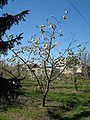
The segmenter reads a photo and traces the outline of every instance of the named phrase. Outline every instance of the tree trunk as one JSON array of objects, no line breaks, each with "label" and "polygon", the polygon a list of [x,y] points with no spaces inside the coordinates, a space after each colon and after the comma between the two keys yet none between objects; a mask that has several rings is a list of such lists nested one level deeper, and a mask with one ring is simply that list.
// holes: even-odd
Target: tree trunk
[{"label": "tree trunk", "polygon": [[43,96],[42,107],[45,107],[46,96]]},{"label": "tree trunk", "polygon": [[42,107],[45,107],[46,96],[47,96],[49,89],[49,85],[50,81],[48,79],[46,86],[45,93],[43,94]]},{"label": "tree trunk", "polygon": [[46,96],[47,96],[49,90],[49,86],[48,86],[44,95],[43,96],[42,107],[45,107]]},{"label": "tree trunk", "polygon": [[74,83],[76,91],[78,90],[77,85],[77,81],[75,77],[74,79]]}]

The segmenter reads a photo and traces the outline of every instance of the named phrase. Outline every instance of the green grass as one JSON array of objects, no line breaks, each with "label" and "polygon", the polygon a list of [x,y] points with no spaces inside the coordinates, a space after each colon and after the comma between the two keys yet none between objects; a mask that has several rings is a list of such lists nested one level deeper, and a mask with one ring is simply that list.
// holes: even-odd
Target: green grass
[{"label": "green grass", "polygon": [[[88,80],[78,80],[78,91],[75,91],[74,85],[72,81],[69,80],[65,81],[59,80],[55,82],[52,83],[50,87],[50,90],[46,98],[46,107],[41,107],[42,101],[42,96],[37,86],[37,82],[34,80],[23,80],[22,82],[21,95],[16,101],[10,104],[4,102],[1,104],[0,105],[0,120],[56,120],[54,119],[63,120],[80,120],[84,115],[90,116],[90,79],[86,79]],[[78,118],[80,119],[77,119]]]},{"label": "green grass", "polygon": [[0,118],[0,120],[8,120],[8,117],[1,115]]}]

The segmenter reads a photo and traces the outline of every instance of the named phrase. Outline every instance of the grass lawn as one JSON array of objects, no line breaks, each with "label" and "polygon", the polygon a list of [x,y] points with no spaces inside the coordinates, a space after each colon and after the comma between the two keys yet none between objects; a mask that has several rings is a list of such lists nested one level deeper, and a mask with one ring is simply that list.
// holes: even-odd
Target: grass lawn
[{"label": "grass lawn", "polygon": [[90,79],[84,80],[78,80],[78,91],[75,91],[74,85],[72,81],[68,80],[64,81],[65,80],[58,80],[52,83],[50,87],[50,90],[47,96],[46,101],[46,105],[43,109],[43,107],[41,107],[42,99],[42,97],[39,91],[39,89],[37,85],[37,81],[33,80],[26,79],[22,81],[22,85],[21,92],[23,94],[19,96],[17,100],[9,104],[4,101],[0,104],[0,120],[89,120],[90,118]]}]

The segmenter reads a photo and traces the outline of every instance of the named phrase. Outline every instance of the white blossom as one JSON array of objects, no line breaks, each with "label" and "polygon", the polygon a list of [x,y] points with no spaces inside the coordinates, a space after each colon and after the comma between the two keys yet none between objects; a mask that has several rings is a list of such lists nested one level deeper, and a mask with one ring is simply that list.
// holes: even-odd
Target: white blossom
[{"label": "white blossom", "polygon": [[64,21],[66,18],[65,14],[63,17]]},{"label": "white blossom", "polygon": [[62,33],[62,30],[60,30],[60,33]]},{"label": "white blossom", "polygon": [[14,48],[11,48],[11,50],[14,50]]},{"label": "white blossom", "polygon": [[50,28],[53,28],[53,26],[54,25],[50,24]]},{"label": "white blossom", "polygon": [[68,14],[68,11],[65,11],[65,14]]}]

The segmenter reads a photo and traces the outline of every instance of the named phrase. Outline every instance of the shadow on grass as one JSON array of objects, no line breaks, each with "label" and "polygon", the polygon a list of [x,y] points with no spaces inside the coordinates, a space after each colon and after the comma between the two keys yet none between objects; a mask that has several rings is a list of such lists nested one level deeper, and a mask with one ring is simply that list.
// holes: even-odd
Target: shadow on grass
[{"label": "shadow on grass", "polygon": [[[48,116],[53,119],[60,120],[65,120],[64,114],[63,116],[61,112],[61,114],[56,112],[56,111],[60,112],[61,111],[60,107],[61,106],[53,106],[55,107],[51,106],[53,107],[47,108],[47,110]],[[60,111],[58,111],[59,109]]]},{"label": "shadow on grass", "polygon": [[7,109],[15,108],[13,109],[18,109],[19,107],[21,110],[24,105],[23,103],[19,101],[15,101],[11,102],[10,103],[6,101],[2,101],[0,104],[0,112],[7,112],[9,110]]},{"label": "shadow on grass", "polygon": [[79,92],[86,93],[90,93],[90,90],[78,90]]},{"label": "shadow on grass", "polygon": [[85,111],[79,114],[77,114],[73,117],[66,120],[81,120],[82,117],[89,117],[90,115],[90,111]]},{"label": "shadow on grass", "polygon": [[[85,117],[86,118],[90,116],[90,111],[86,111],[82,112],[79,114],[77,114],[72,117],[69,116],[68,118],[65,114],[66,110],[64,111],[63,109],[61,113],[61,109],[59,112],[60,107],[58,106],[56,107],[55,105],[55,108],[51,109],[53,108],[49,108],[49,110],[47,107],[47,112],[49,117],[53,119],[60,120],[81,120],[82,117]],[[58,111],[58,112],[57,113],[57,111]]]},{"label": "shadow on grass", "polygon": [[65,118],[59,115],[54,114],[52,111],[48,111],[48,116],[54,119],[61,120],[65,120]]}]

